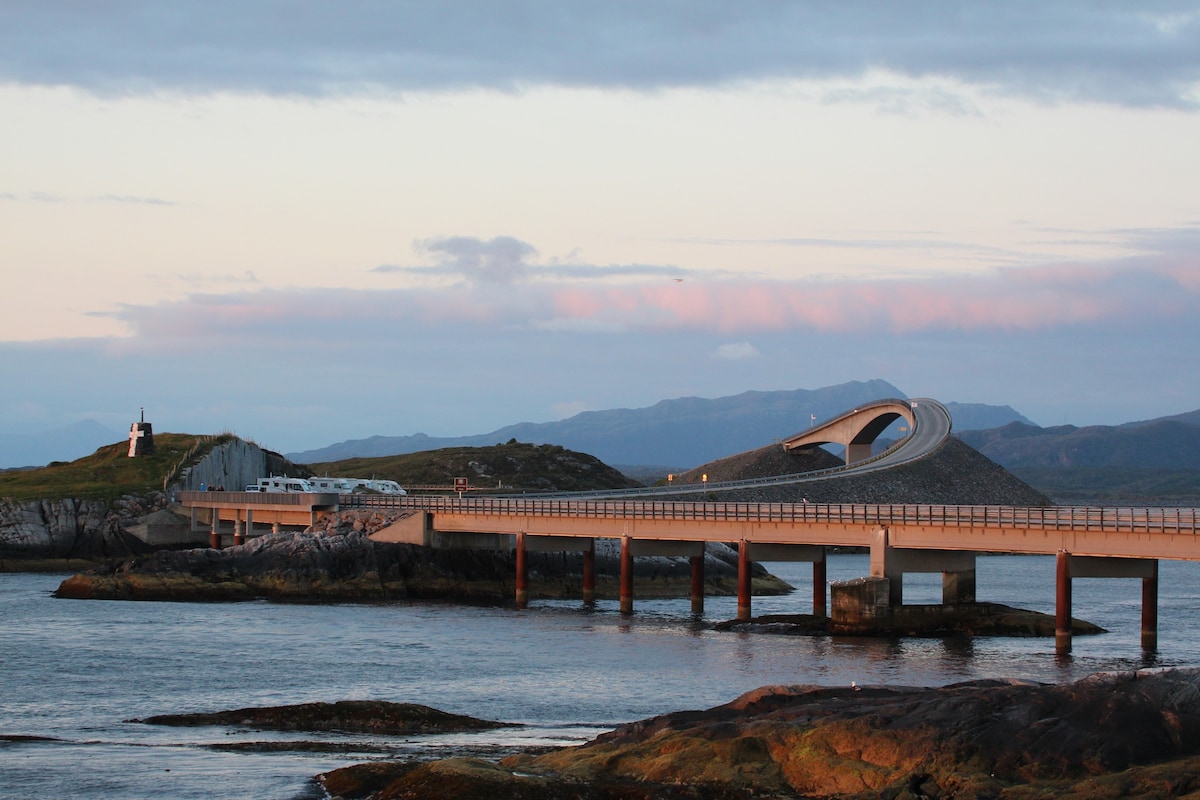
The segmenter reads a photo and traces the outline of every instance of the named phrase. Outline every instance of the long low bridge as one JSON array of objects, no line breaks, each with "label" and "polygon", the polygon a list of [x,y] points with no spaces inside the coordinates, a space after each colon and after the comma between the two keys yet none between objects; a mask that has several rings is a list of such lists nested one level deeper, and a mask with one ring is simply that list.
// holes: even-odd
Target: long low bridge
[{"label": "long low bridge", "polygon": [[[1091,577],[1128,577],[1142,580],[1142,645],[1153,650],[1157,642],[1158,560],[1200,560],[1200,509],[766,503],[476,497],[349,495],[260,495],[255,493],[185,492],[181,500],[194,511],[209,507],[213,521],[235,516],[235,543],[252,531],[255,518],[289,513],[295,525],[339,509],[377,507],[411,512],[374,539],[436,547],[516,551],[516,603],[524,605],[528,598],[527,551],[583,552],[583,599],[594,597],[594,539],[620,540],[620,610],[633,612],[632,559],[641,555],[690,557],[693,611],[703,610],[704,548],[709,541],[732,544],[738,551],[738,619],[751,618],[751,563],[762,561],[810,561],[813,571],[813,614],[827,614],[826,548],[861,547],[870,551],[870,576],[855,587],[854,614],[881,618],[903,603],[903,574],[942,572],[944,605],[974,602],[977,553],[1039,554],[1056,556],[1056,650],[1071,650],[1072,579]],[[836,620],[841,599],[836,590],[832,596]],[[219,546],[221,533],[213,527],[213,544]],[[285,508],[272,501],[291,500]]]},{"label": "long low bridge", "polygon": [[[595,599],[594,540],[620,540],[620,610],[633,613],[632,559],[639,554],[690,558],[693,613],[703,610],[705,544],[716,541],[736,546],[738,554],[738,619],[751,618],[751,564],[762,561],[812,562],[814,615],[826,616],[831,598],[833,622],[852,620],[868,626],[902,610],[904,573],[942,573],[943,605],[975,602],[976,553],[1044,554],[1056,556],[1056,650],[1067,653],[1071,645],[1072,580],[1087,577],[1128,577],[1142,580],[1142,645],[1147,649],[1157,648],[1158,560],[1200,561],[1199,508],[1131,508],[701,502],[663,499],[764,485],[797,484],[886,469],[928,456],[950,435],[951,421],[947,408],[933,399],[884,399],[856,408],[781,442],[786,450],[832,443],[845,447],[847,466],[817,472],[719,484],[696,484],[540,497],[475,497],[181,492],[180,501],[191,510],[193,528],[206,516],[214,548],[223,544],[227,522],[237,545],[263,524],[306,526],[342,508],[385,507],[408,512],[404,518],[372,538],[435,547],[516,551],[516,604],[528,602],[527,551],[582,552],[584,601]],[[870,575],[852,585],[826,586],[826,549],[832,547],[858,547],[870,550]],[[871,455],[871,443],[897,419],[908,423],[912,431],[881,453]]]}]

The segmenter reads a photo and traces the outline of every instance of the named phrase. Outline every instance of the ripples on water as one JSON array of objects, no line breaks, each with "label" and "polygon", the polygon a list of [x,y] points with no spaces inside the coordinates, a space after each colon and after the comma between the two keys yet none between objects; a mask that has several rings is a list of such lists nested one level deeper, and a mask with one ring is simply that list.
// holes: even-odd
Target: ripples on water
[{"label": "ripples on water", "polygon": [[[63,576],[0,574],[0,736],[51,736],[52,742],[0,741],[0,797],[150,798],[301,798],[322,796],[311,776],[330,769],[371,759],[427,757],[464,748],[509,748],[581,742],[617,724],[670,711],[715,706],[759,685],[791,683],[937,685],[983,677],[1010,677],[1060,683],[1099,671],[1199,664],[1200,564],[1160,562],[1159,653],[1144,655],[1140,648],[1140,580],[1076,580],[1073,589],[1075,615],[1109,628],[1107,635],[1076,638],[1071,656],[1057,659],[1048,639],[882,640],[716,633],[707,624],[736,616],[735,598],[707,598],[704,620],[690,617],[688,600],[635,601],[635,616],[622,618],[615,602],[601,602],[591,611],[572,601],[534,602],[528,610],[431,603],[368,605],[190,604],[57,600],[49,596]],[[125,721],[157,714],[344,699],[376,699],[427,704],[454,713],[525,723],[526,727],[482,734],[426,737],[270,733],[219,728],[164,728]],[[1054,558],[994,556],[979,559],[977,593],[980,599],[1054,613]],[[806,564],[767,565],[798,588],[792,596],[754,598],[755,614],[809,612],[811,571]],[[323,741],[332,752],[228,752],[208,746],[267,741]],[[905,601],[939,602],[942,578],[937,574],[905,576]],[[830,581],[860,577],[868,572],[866,556],[831,556],[828,571]]]}]

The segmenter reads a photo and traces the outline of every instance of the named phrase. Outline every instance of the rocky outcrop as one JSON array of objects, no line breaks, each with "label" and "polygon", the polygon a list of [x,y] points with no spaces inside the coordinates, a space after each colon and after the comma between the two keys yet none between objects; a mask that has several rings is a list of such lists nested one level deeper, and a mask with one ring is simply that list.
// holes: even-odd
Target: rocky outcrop
[{"label": "rocky outcrop", "polygon": [[483,730],[514,726],[514,724],[491,721],[447,713],[424,705],[370,700],[366,701],[343,700],[331,703],[319,702],[283,706],[242,708],[234,710],[202,713],[157,715],[134,721],[149,724],[182,727],[222,725],[245,729],[285,731],[363,733],[379,735],[408,735]]},{"label": "rocky outcrop", "polygon": [[[926,457],[888,469],[859,475],[838,476],[795,484],[720,491],[709,490],[708,495],[697,495],[696,499],[710,497],[723,501],[844,503],[1051,506],[1052,501],[962,441],[951,438]],[[781,446],[774,445],[707,465],[677,478],[678,483],[699,483],[701,474],[707,474],[709,483],[752,476],[761,477],[792,473],[789,462],[780,456]],[[831,457],[826,452],[820,466],[825,467]]]},{"label": "rocky outcrop", "polygon": [[48,499],[21,501],[0,497],[0,566],[5,569],[24,569],[32,565],[54,567],[49,561],[57,559],[112,560],[149,552],[157,547],[178,547],[193,544],[196,537],[190,533],[187,516],[168,512],[171,499],[179,489],[198,489],[203,485],[239,489],[263,476],[303,470],[279,455],[232,437],[215,447],[195,464],[177,469],[176,479],[165,492],[151,492],[144,495],[126,495],[115,500]]},{"label": "rocky outcrop", "polygon": [[122,558],[149,551],[149,547],[126,531],[143,517],[166,506],[166,497],[160,492],[141,497],[127,496],[113,502],[65,499],[21,502],[0,498],[0,559],[103,559]]},{"label": "rocky outcrop", "polygon": [[1049,685],[1018,681],[980,680],[938,688],[779,686],[761,688],[715,709],[670,714],[623,726],[582,746],[539,755],[517,756],[492,764],[476,759],[459,759],[415,766],[369,797],[392,798],[574,797],[601,800],[642,797],[742,798],[756,797],[1020,799],[1071,797],[1149,798],[1194,797],[1200,786],[1200,669],[1099,674],[1072,684]]},{"label": "rocky outcrop", "polygon": [[[60,585],[57,595],[70,598],[175,600],[181,601],[267,599],[286,600],[381,600],[411,598],[434,598],[504,602],[515,597],[515,565],[513,551],[450,550],[371,541],[370,534],[393,523],[398,512],[362,511],[343,511],[319,527],[299,533],[268,534],[224,550],[200,549],[161,552],[73,576]],[[560,553],[530,553],[528,563],[531,576],[530,597],[579,597],[581,593],[581,561],[574,571],[572,561]],[[635,560],[635,594],[639,596],[686,596],[690,589],[688,559],[646,558]],[[706,589],[712,594],[733,594],[736,590],[736,553],[728,547],[711,547],[706,566]],[[597,555],[597,597],[616,597],[617,557]],[[756,566],[753,591],[760,594],[783,593],[792,587]]]}]

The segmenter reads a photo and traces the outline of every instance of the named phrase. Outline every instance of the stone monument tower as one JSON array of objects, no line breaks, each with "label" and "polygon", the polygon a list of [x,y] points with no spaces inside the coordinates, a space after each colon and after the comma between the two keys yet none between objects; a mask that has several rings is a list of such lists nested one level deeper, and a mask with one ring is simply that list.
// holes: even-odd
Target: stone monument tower
[{"label": "stone monument tower", "polygon": [[151,424],[144,421],[144,407],[141,411],[141,421],[133,423],[130,431],[128,456],[132,457],[148,455],[154,455],[155,449]]}]

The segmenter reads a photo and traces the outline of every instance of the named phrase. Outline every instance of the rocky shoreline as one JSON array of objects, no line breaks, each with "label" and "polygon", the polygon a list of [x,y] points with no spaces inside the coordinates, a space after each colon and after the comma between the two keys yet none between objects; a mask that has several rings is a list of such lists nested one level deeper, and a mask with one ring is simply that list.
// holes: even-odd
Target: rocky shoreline
[{"label": "rocky shoreline", "polygon": [[1054,685],[1012,680],[980,680],[936,688],[863,686],[827,687],[805,685],[764,687],[709,710],[678,712],[624,725],[583,745],[502,759],[458,758],[426,763],[352,765],[317,777],[332,798],[379,800],[418,798],[429,800],[515,799],[646,800],[653,798],[827,798],[834,800],[953,798],[960,800],[1036,800],[1054,798],[1190,798],[1200,791],[1200,669],[1098,674],[1072,684]]},{"label": "rocky shoreline", "polygon": [[[876,625],[868,635],[920,638],[938,638],[951,636],[978,637],[998,636],[1007,637],[1054,637],[1056,630],[1055,616],[987,601],[955,605],[907,605],[895,610],[891,620],[892,627],[885,630]],[[848,632],[833,630],[830,619],[809,614],[776,614],[756,616],[748,620],[729,620],[714,624],[713,629],[720,631],[782,635],[856,635]],[[1103,628],[1086,621],[1072,618],[1072,635],[1092,635],[1106,632]]]},{"label": "rocky shoreline", "polygon": [[[403,600],[442,600],[473,603],[506,604],[515,600],[515,555],[510,551],[449,550],[375,541],[370,535],[393,523],[397,512],[344,510],[305,532],[260,535],[245,544],[220,550],[205,548],[158,552],[81,571],[62,581],[54,596],[66,599],[146,600],[186,602],[223,602],[265,599],[280,602],[387,602]],[[833,630],[829,618],[801,614],[760,617],[747,621],[731,620],[713,625],[718,630],[775,634],[903,636],[1054,636],[1053,616],[991,603],[968,603],[956,605],[908,605],[896,610],[886,621],[865,631]],[[530,573],[529,598],[574,599],[582,596],[582,561],[579,553],[530,553],[528,559]],[[683,598],[691,594],[690,567],[688,558],[647,557],[635,560],[634,593],[639,598]],[[730,596],[737,592],[737,552],[726,545],[709,543],[706,556],[706,594]],[[615,600],[619,593],[619,549],[604,540],[597,541],[596,597]],[[787,594],[793,587],[754,564],[753,594]],[[1074,619],[1073,632],[1078,635],[1104,632],[1092,624]]]},{"label": "rocky shoreline", "polygon": [[[318,527],[302,532],[263,535],[239,546],[218,550],[203,548],[178,551],[161,551],[78,573],[63,581],[55,596],[70,599],[164,600],[197,602],[265,599],[292,602],[388,601],[410,599],[440,599],[469,602],[506,603],[515,598],[515,557],[512,551],[449,550],[374,541],[369,536],[394,522],[394,513],[355,510],[340,512]],[[577,598],[582,596],[582,556],[577,553],[531,553],[528,557],[530,598]],[[637,558],[634,569],[635,596],[646,598],[689,596],[691,567],[687,558]],[[723,545],[712,545],[706,556],[706,594],[731,595],[737,591],[737,551]],[[619,550],[605,550],[598,541],[596,595],[600,598],[616,598],[619,592]],[[755,564],[753,587],[755,594],[783,594],[793,587]]]}]

